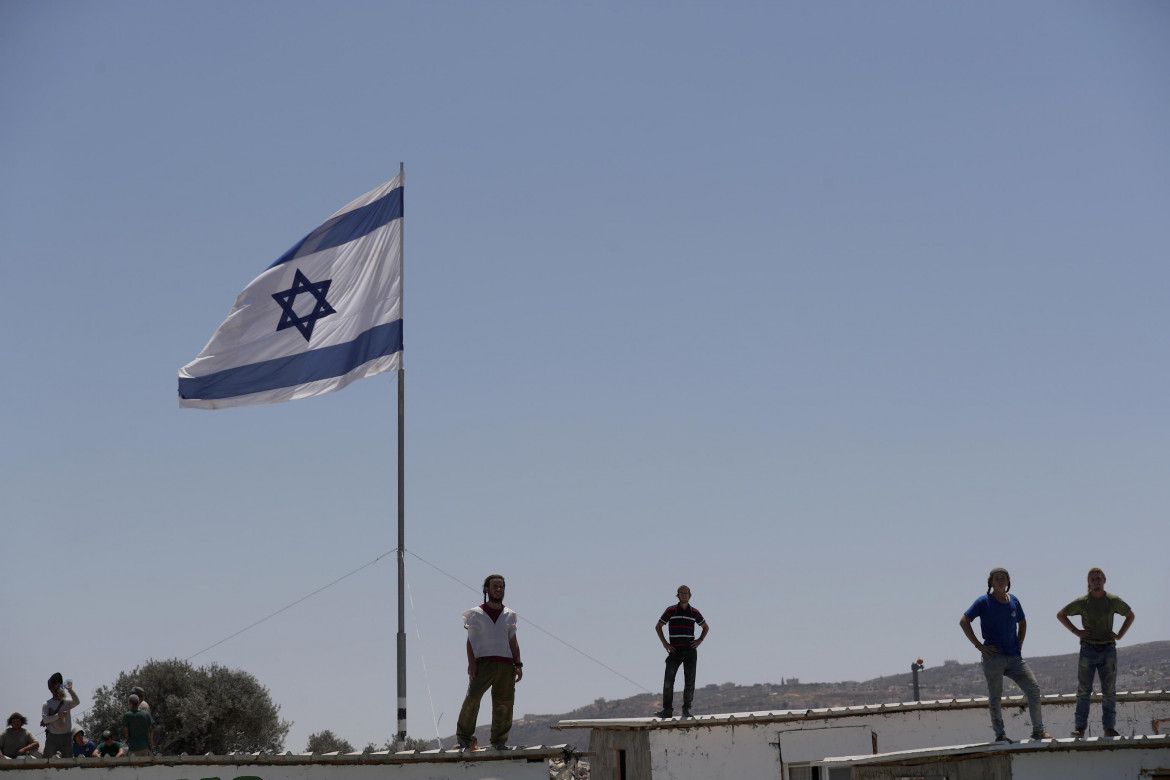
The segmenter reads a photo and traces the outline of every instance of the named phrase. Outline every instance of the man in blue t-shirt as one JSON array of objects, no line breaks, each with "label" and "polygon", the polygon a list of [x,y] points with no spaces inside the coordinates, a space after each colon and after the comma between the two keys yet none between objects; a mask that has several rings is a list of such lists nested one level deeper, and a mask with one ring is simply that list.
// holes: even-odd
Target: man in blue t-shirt
[{"label": "man in blue t-shirt", "polygon": [[[697,649],[708,633],[710,627],[700,612],[690,606],[691,591],[687,585],[681,585],[676,592],[678,603],[665,609],[655,626],[660,640],[667,652],[662,701],[663,709],[654,715],[660,718],[673,718],[673,694],[677,670],[681,664],[684,669],[684,688],[682,714],[683,718],[690,718],[694,692],[697,663]],[[701,636],[696,640],[694,636],[695,625],[702,626]],[[669,642],[663,631],[664,626],[668,627]]]},{"label": "man in blue t-shirt", "polygon": [[[995,568],[989,573],[987,594],[981,596],[965,611],[960,620],[960,626],[970,642],[981,652],[983,669],[989,690],[989,711],[996,742],[1010,742],[1006,735],[1000,704],[1004,677],[1012,679],[1024,692],[1027,699],[1032,726],[1031,739],[1051,739],[1044,729],[1041,710],[1039,685],[1022,656],[1022,646],[1026,633],[1026,620],[1022,606],[1017,598],[1009,593],[1011,583],[1009,574],[1005,568]],[[979,619],[983,643],[976,638],[970,622],[975,618]]]}]

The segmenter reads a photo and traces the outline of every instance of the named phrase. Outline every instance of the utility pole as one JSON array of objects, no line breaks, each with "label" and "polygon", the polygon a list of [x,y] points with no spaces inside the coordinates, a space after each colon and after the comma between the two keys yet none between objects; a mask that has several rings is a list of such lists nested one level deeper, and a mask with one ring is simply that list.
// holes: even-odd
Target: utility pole
[{"label": "utility pole", "polygon": [[918,672],[924,668],[923,659],[919,658],[911,664],[911,668],[913,681],[913,700],[917,702],[920,701],[919,678]]}]

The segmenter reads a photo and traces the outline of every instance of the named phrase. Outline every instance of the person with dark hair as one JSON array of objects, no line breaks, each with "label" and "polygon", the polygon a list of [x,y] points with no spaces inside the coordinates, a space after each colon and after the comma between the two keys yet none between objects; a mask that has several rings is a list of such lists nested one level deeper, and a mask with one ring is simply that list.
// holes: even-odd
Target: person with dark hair
[{"label": "person with dark hair", "polygon": [[145,692],[143,688],[138,686],[136,686],[131,689],[130,693],[139,697],[139,705],[138,709],[151,714],[151,709],[149,704],[145,699]]},{"label": "person with dark hair", "polygon": [[13,712],[7,722],[7,728],[0,735],[0,754],[7,758],[12,759],[24,757],[39,757],[39,742],[32,733],[26,727],[28,719],[19,712]]},{"label": "person with dark hair", "polygon": [[127,755],[126,746],[122,743],[114,740],[113,733],[109,730],[104,730],[101,736],[101,743],[98,747],[98,751],[101,757],[121,757]]},{"label": "person with dark hair", "polygon": [[[63,677],[59,672],[54,674],[47,680],[51,696],[43,706],[41,725],[47,730],[43,757],[52,758],[57,754],[67,758],[72,756],[72,727],[70,711],[81,702],[73,688],[71,679],[63,688]],[[71,695],[71,701],[66,701],[66,690]]]},{"label": "person with dark hair", "polygon": [[492,693],[492,719],[490,737],[491,748],[499,750],[507,749],[507,740],[512,724],[516,683],[523,678],[523,666],[516,634],[517,614],[503,604],[506,584],[503,575],[493,574],[485,578],[483,585],[484,600],[482,604],[463,613],[464,626],[467,631],[466,649],[468,664],[469,685],[457,722],[456,739],[460,751],[471,748],[482,697],[490,687]]},{"label": "person with dark hair", "polygon": [[[1106,576],[1100,568],[1092,567],[1087,574],[1087,594],[1072,601],[1057,613],[1058,621],[1081,640],[1078,668],[1078,687],[1073,738],[1083,738],[1087,727],[1094,675],[1099,676],[1102,692],[1102,722],[1104,737],[1121,736],[1116,730],[1116,680],[1117,662],[1116,643],[1128,632],[1135,618],[1133,610],[1122,598],[1104,591]],[[1125,616],[1120,632],[1113,632],[1114,615]],[[1081,615],[1082,628],[1078,630],[1068,617]]]},{"label": "person with dark hair", "polygon": [[[673,718],[673,695],[677,671],[680,665],[684,668],[684,687],[682,713],[682,718],[690,718],[693,700],[697,667],[697,649],[706,637],[710,627],[701,613],[690,605],[691,591],[687,585],[681,585],[676,592],[678,602],[664,611],[655,626],[660,641],[666,650],[665,669],[661,710],[654,715],[659,718]],[[702,627],[702,632],[696,641],[694,634],[696,624]],[[664,634],[664,626],[668,627],[669,641]]]},{"label": "person with dark hair", "polygon": [[[987,594],[979,597],[963,614],[959,623],[968,640],[980,651],[983,670],[989,689],[989,712],[996,742],[1010,742],[1006,735],[1001,708],[1003,681],[1005,676],[1014,681],[1024,692],[1027,699],[1032,728],[1031,739],[1052,739],[1043,726],[1039,687],[1033,674],[1021,654],[1027,626],[1024,611],[1017,597],[1009,593],[1011,585],[1010,576],[1006,569],[996,567],[989,573]],[[977,617],[980,621],[983,643],[975,637],[971,624]]]}]

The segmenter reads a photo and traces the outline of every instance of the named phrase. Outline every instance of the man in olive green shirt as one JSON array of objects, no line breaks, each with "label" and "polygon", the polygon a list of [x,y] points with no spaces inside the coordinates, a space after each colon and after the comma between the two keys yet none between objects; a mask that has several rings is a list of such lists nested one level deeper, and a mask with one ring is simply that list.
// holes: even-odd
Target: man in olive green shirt
[{"label": "man in olive green shirt", "polygon": [[[1100,678],[1102,694],[1102,723],[1105,737],[1120,736],[1116,729],[1116,641],[1121,639],[1131,627],[1135,617],[1131,608],[1123,599],[1104,590],[1106,579],[1104,572],[1095,567],[1088,571],[1088,593],[1071,602],[1057,613],[1057,619],[1071,632],[1081,639],[1078,672],[1078,688],[1073,737],[1083,737],[1087,728],[1094,673]],[[1119,632],[1113,632],[1114,615],[1122,615],[1125,619]],[[1077,629],[1068,617],[1081,615],[1082,629]]]}]

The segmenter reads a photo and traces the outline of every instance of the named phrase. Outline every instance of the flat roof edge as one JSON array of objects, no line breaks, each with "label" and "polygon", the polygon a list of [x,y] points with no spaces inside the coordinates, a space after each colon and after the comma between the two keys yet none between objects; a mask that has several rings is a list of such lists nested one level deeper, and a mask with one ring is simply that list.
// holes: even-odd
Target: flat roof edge
[{"label": "flat roof edge", "polygon": [[505,750],[483,749],[472,751],[446,750],[358,753],[295,754],[290,752],[282,754],[250,754],[157,756],[92,758],[12,759],[0,760],[0,770],[62,769],[74,767],[107,769],[128,766],[339,766],[448,763],[494,761],[528,761],[591,756],[591,753],[576,750],[567,745],[539,746],[516,747]]},{"label": "flat roof edge", "polygon": [[[678,717],[667,719],[652,718],[576,719],[562,720],[549,728],[557,730],[580,728],[637,729],[681,728],[697,726],[732,725],[826,719],[885,713],[978,708],[987,707],[988,698],[980,697],[914,702],[903,702],[794,710],[778,710],[702,715],[686,719]],[[1118,701],[1170,701],[1170,690],[1120,692],[1116,694]],[[1050,694],[1042,696],[1043,703],[1075,702],[1076,693]],[[1026,706],[1026,696],[1003,696],[1002,706]],[[1093,701],[1100,701],[1100,694],[1094,694]]]},{"label": "flat roof edge", "polygon": [[994,755],[1045,752],[1070,752],[1143,749],[1170,749],[1170,735],[1160,734],[1156,735],[1137,735],[1130,737],[1104,737],[1025,740],[1015,743],[983,743],[967,745],[936,747],[867,755],[827,757],[813,763],[818,766],[837,767],[864,765],[893,765],[927,761],[940,758],[971,758]]}]

